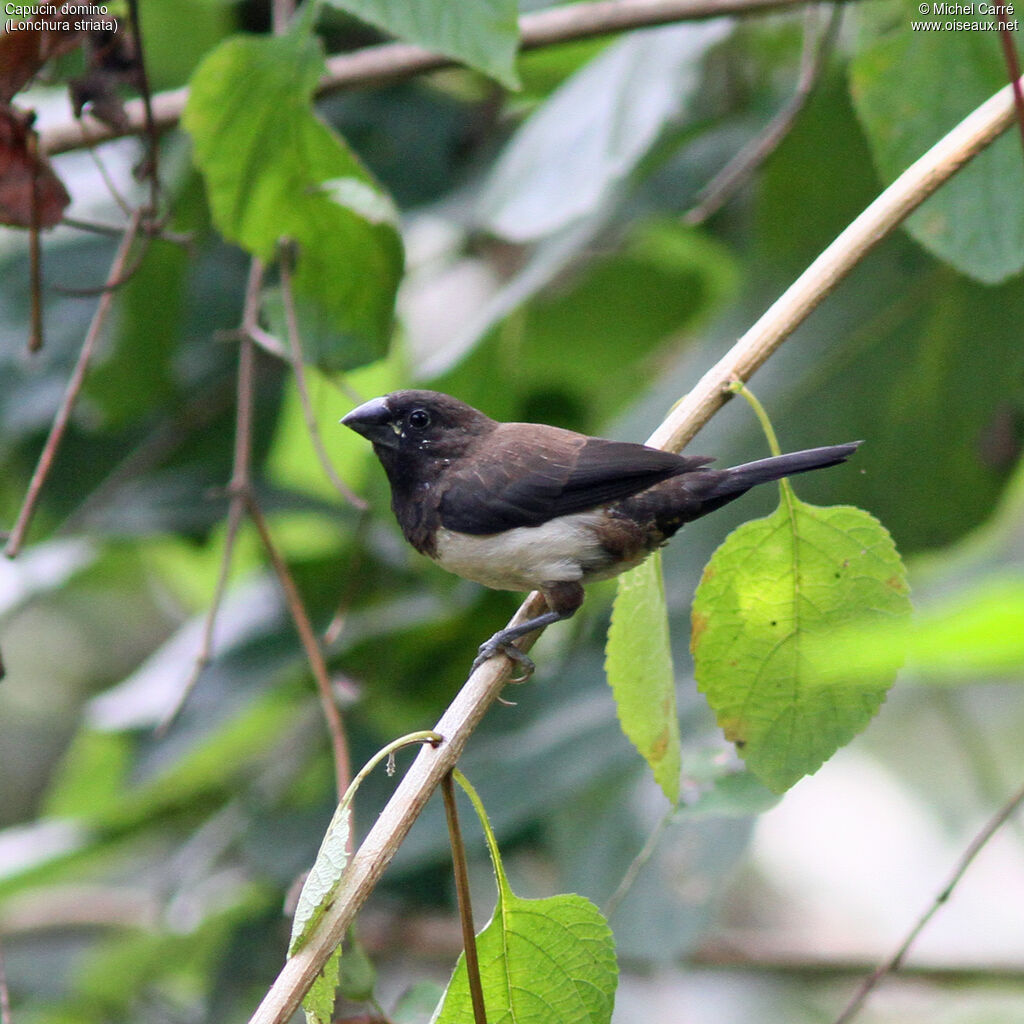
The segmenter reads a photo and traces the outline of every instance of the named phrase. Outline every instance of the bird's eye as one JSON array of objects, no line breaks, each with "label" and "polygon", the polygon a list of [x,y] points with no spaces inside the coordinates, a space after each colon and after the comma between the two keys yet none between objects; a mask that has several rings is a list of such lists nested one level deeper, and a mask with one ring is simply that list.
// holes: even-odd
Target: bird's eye
[{"label": "bird's eye", "polygon": [[425,409],[415,409],[408,415],[408,422],[409,426],[416,430],[421,431],[430,426],[431,422],[431,416]]}]

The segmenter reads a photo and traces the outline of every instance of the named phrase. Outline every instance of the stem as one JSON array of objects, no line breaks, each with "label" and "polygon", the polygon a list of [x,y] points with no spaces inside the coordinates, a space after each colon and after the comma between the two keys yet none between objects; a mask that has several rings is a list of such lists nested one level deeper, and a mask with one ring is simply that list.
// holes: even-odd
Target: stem
[{"label": "stem", "polygon": [[666,828],[671,822],[676,810],[674,806],[659,819],[641,849],[631,862],[616,889],[609,898],[602,910],[606,919],[610,919],[614,914],[633,886],[640,872],[653,855]]},{"label": "stem", "polygon": [[[476,932],[473,920],[465,846],[459,824],[453,780],[454,769],[444,776],[441,784],[452,853],[453,865],[459,914],[462,929],[465,961],[475,1024],[487,1024],[486,1015],[476,942]],[[460,783],[464,780],[460,772]]]},{"label": "stem", "polygon": [[[48,436],[31,479],[22,507],[4,549],[4,554],[12,559],[19,553],[32,520],[42,488],[49,474],[69,421],[73,407],[83,386],[93,351],[111,309],[114,292],[107,289],[101,296],[61,402],[56,413]],[[125,231],[108,273],[107,282],[119,280],[138,231],[141,215],[136,211]]]},{"label": "stem", "polygon": [[339,799],[348,788],[350,775],[349,754],[341,716],[334,698],[325,660],[294,580],[283,558],[273,542],[265,517],[251,492],[246,492],[247,511],[255,526],[284,593],[285,599],[316,681],[322,709],[330,737],[334,756],[337,791]]},{"label": "stem", "polygon": [[38,137],[34,131],[29,130],[27,134],[31,189],[30,204],[29,249],[30,293],[31,301],[31,326],[27,350],[31,353],[39,351],[43,347],[44,339],[42,300],[42,268],[40,234],[40,217]]},{"label": "stem", "polygon": [[726,165],[700,192],[695,206],[684,215],[683,222],[692,225],[702,224],[721,208],[775,151],[789,132],[816,86],[827,57],[837,36],[843,8],[836,5],[831,7],[824,27],[817,29],[816,21],[821,12],[819,8],[808,8],[799,76],[793,95],[761,132],[737,153]]},{"label": "stem", "polygon": [[735,380],[729,384],[728,389],[731,393],[740,394],[745,398],[752,408],[758,419],[765,435],[772,455],[779,456],[781,451],[773,426],[764,407],[751,390],[746,387],[742,380]]},{"label": "stem", "polygon": [[1014,44],[1014,38],[1010,28],[999,28],[999,34],[1009,77],[1013,93],[1016,112],[1016,118],[1023,148],[1024,146],[1024,91],[1021,84],[1021,71]]},{"label": "stem", "polygon": [[390,742],[382,748],[361,768],[347,788],[341,801],[350,800],[360,785],[382,760],[389,758],[399,750],[415,744],[428,744],[435,748],[445,741],[443,736],[431,730],[420,730],[403,736]]},{"label": "stem", "polygon": [[159,202],[159,137],[154,117],[152,99],[148,74],[146,67],[141,24],[139,14],[139,0],[128,0],[129,16],[137,57],[138,85],[142,103],[143,126],[148,145],[148,164],[146,170],[150,185],[149,205],[147,211],[148,219],[156,218]]},{"label": "stem", "polygon": [[13,1020],[9,991],[7,983],[5,964],[5,959],[2,944],[0,944],[0,1024],[12,1024]]}]

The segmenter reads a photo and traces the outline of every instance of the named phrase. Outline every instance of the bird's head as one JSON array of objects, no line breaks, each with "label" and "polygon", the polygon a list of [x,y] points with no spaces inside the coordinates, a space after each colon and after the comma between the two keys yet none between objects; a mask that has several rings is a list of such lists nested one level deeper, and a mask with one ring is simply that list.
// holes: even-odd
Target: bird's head
[{"label": "bird's head", "polygon": [[373,442],[375,452],[391,477],[394,469],[407,475],[414,466],[420,470],[465,454],[476,439],[495,429],[495,422],[470,406],[446,394],[425,390],[401,390],[366,402],[345,416],[340,422]]}]

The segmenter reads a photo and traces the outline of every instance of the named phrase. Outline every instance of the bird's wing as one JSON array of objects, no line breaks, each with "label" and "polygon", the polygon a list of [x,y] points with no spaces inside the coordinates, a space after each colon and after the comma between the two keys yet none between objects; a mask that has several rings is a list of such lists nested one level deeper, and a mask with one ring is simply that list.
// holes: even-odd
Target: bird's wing
[{"label": "bird's wing", "polygon": [[488,438],[486,456],[479,455],[446,476],[440,507],[442,525],[452,530],[479,536],[525,526],[536,526],[559,516],[586,511],[638,493],[666,479],[705,465],[712,459],[696,456],[685,457],[640,445],[588,437],[554,428],[522,424],[504,424]]}]

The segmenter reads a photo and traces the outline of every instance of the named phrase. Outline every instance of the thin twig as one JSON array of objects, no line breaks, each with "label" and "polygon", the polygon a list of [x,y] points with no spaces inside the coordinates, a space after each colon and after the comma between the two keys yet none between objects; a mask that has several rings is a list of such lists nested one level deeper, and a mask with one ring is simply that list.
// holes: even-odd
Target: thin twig
[{"label": "thin twig", "polygon": [[[93,122],[83,113],[75,117],[75,123],[82,131],[82,144],[79,148],[87,148],[90,158],[100,175],[108,191],[126,218],[131,216],[132,208],[128,201],[121,193],[101,156],[96,148],[105,138],[102,128],[103,122]],[[146,131],[145,113],[144,109],[140,108],[141,121],[134,134]],[[97,124],[101,130],[97,131]]]},{"label": "thin twig", "polygon": [[27,145],[29,152],[30,174],[30,190],[29,263],[30,278],[31,324],[27,350],[31,353],[39,351],[44,345],[44,325],[42,305],[42,270],[39,179],[38,137],[34,131],[28,131],[27,136]]},{"label": "thin twig", "polygon": [[[746,380],[811,312],[846,273],[945,180],[992,141],[1013,119],[1013,102],[1009,86],[980,107],[890,186],[807,270],[670,413],[648,441],[650,445],[678,451],[725,401],[728,384],[736,377]],[[446,739],[438,749],[422,750],[351,860],[332,903],[306,945],[286,963],[253,1016],[249,1024],[285,1024],[375,886],[431,794],[459,758],[469,738],[509,678],[513,665],[506,657],[485,661],[468,679],[434,729]],[[547,609],[543,598],[535,592],[528,597],[509,624],[515,626]],[[527,649],[538,634],[518,642]]]},{"label": "thin twig", "polygon": [[1022,786],[993,817],[973,839],[956,865],[948,881],[910,931],[895,953],[864,981],[841,1014],[836,1018],[834,1024],[847,1024],[858,1013],[873,990],[890,974],[898,970],[914,942],[941,907],[946,903],[974,860],[991,839],[1024,802],[1024,786]]},{"label": "thin twig", "polygon": [[674,806],[658,820],[641,849],[631,862],[615,890],[606,902],[603,908],[604,916],[610,919],[614,914],[632,888],[640,872],[653,855],[665,830],[672,820],[675,810]]},{"label": "thin twig", "polygon": [[56,284],[51,285],[53,291],[67,297],[78,298],[89,298],[106,293],[117,291],[131,280],[141,268],[148,252],[149,240],[148,236],[144,238],[141,250],[130,266],[126,267],[114,281],[109,278],[101,285],[81,287],[73,287]]},{"label": "thin twig", "polygon": [[347,742],[341,717],[332,689],[324,656],[294,580],[283,558],[274,544],[267,523],[251,491],[247,496],[247,511],[255,526],[283,590],[290,613],[299,635],[318,688],[322,708],[333,747],[338,798],[347,790],[350,779],[350,765]]},{"label": "thin twig", "polygon": [[[1017,123],[1022,144],[1024,148],[1024,90],[1021,83],[1021,72],[1014,42],[1014,35],[1010,28],[1005,24],[999,29],[999,33],[1010,82],[1013,89]],[[994,16],[998,21],[1000,16]]]},{"label": "thin twig", "polygon": [[[50,471],[68,424],[72,410],[83,385],[94,348],[111,309],[114,293],[106,290],[100,299],[60,405],[56,413],[48,436],[31,479],[22,507],[4,549],[4,554],[11,559],[19,552],[35,511],[40,493]],[[138,232],[141,213],[135,212],[125,231],[108,273],[108,281],[119,280]]]},{"label": "thin twig", "polygon": [[142,102],[144,131],[148,146],[146,171],[150,184],[150,197],[146,220],[156,217],[159,205],[159,135],[154,118],[151,92],[146,64],[141,25],[138,8],[139,0],[128,0],[129,16],[135,48],[138,77],[137,82]]},{"label": "thin twig", "polygon": [[250,485],[251,445],[254,351],[248,333],[257,318],[264,271],[262,262],[254,258],[251,262],[246,286],[239,343],[239,361],[236,391],[236,418],[231,482],[229,486],[230,500],[224,546],[213,596],[205,618],[202,636],[192,671],[175,704],[166,714],[155,730],[158,736],[164,735],[180,713],[212,657],[216,623],[228,583],[235,545],[246,505],[246,494]]},{"label": "thin twig", "polygon": [[476,943],[476,933],[473,917],[465,846],[459,823],[452,772],[448,772],[444,777],[441,784],[451,849],[458,907],[463,939],[463,945],[468,981],[475,1024],[487,1024],[486,1013]]},{"label": "thin twig", "polygon": [[13,1020],[9,990],[6,975],[5,957],[2,942],[0,942],[0,1024],[12,1024]]},{"label": "thin twig", "polygon": [[[147,221],[140,225],[140,231],[148,236],[188,249],[195,243],[195,234],[171,231],[167,229],[166,224]],[[65,215],[62,219],[62,225],[93,233],[119,238],[124,233],[124,226]]]},{"label": "thin twig", "polygon": [[308,434],[318,459],[326,475],[342,498],[361,511],[367,510],[367,504],[352,491],[339,476],[332,463],[324,446],[310,398],[307,384],[292,282],[291,263],[289,253],[283,253],[280,260],[281,284],[286,326],[290,350],[290,360]]},{"label": "thin twig", "polygon": [[282,35],[287,32],[295,10],[295,0],[273,0],[271,7],[272,21],[272,31],[274,35]]},{"label": "thin twig", "polygon": [[[519,18],[521,50],[527,50],[639,28],[728,15],[755,15],[803,5],[804,0],[598,0],[527,13]],[[410,44],[388,43],[329,58],[327,74],[318,86],[319,95],[366,85],[399,80],[457,64],[451,59]],[[81,148],[87,144],[85,129],[74,121],[55,125],[41,132],[41,149],[50,154]],[[125,103],[126,125],[117,129],[94,120],[88,122],[88,138],[96,142],[139,133],[145,126],[144,112],[138,100]],[[160,131],[175,127],[187,100],[187,88],[152,95],[153,124]]]},{"label": "thin twig", "polygon": [[683,217],[684,224],[701,225],[721,208],[775,151],[789,132],[816,86],[826,59],[835,41],[842,15],[842,6],[835,5],[830,8],[825,26],[817,27],[821,8],[809,8],[807,12],[799,77],[794,93],[784,107],[779,110],[762,132],[739,151],[699,194],[695,205]]}]

